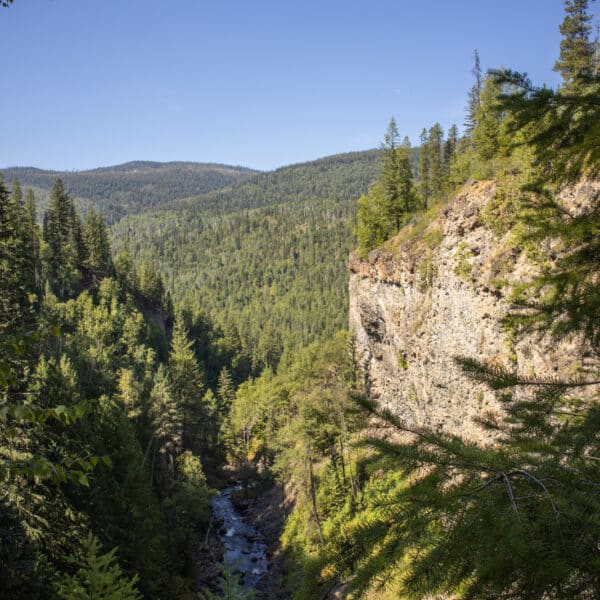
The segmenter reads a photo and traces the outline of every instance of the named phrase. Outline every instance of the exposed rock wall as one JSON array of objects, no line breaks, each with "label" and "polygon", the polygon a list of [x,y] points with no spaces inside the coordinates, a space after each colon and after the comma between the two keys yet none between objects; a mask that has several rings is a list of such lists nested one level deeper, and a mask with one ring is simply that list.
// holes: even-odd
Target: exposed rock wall
[{"label": "exposed rock wall", "polygon": [[439,211],[425,228],[411,227],[363,260],[352,254],[350,261],[350,330],[354,332],[370,396],[404,418],[408,424],[440,428],[485,442],[490,435],[472,421],[484,412],[501,413],[499,402],[487,387],[468,378],[454,360],[456,356],[475,357],[507,366],[522,376],[563,376],[573,372],[583,359],[583,350],[575,339],[557,343],[548,338],[533,334],[515,342],[511,333],[501,325],[509,308],[506,296],[509,287],[498,285],[497,279],[518,281],[529,278],[535,271],[523,252],[489,220],[494,216],[485,208],[496,198],[497,186],[493,181],[468,184],[451,203]]}]

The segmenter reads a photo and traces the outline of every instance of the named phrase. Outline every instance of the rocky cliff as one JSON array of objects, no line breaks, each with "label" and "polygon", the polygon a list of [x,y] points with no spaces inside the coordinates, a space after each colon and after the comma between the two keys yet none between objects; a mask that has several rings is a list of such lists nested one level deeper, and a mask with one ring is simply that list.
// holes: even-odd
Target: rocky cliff
[{"label": "rocky cliff", "polygon": [[[360,359],[365,371],[367,389],[371,397],[403,417],[408,424],[440,428],[485,442],[489,434],[475,424],[473,418],[485,413],[501,414],[500,404],[489,389],[467,377],[455,361],[456,356],[468,356],[503,365],[526,377],[568,376],[578,370],[585,358],[585,352],[576,338],[557,343],[536,333],[517,339],[501,322],[509,309],[510,283],[530,278],[535,269],[525,252],[515,244],[513,233],[504,229],[502,212],[510,211],[510,202],[499,202],[499,188],[494,181],[470,183],[446,206],[434,208],[362,261],[355,254],[350,257],[350,329],[355,334]],[[566,193],[565,200],[575,210],[582,210],[590,184]]]}]

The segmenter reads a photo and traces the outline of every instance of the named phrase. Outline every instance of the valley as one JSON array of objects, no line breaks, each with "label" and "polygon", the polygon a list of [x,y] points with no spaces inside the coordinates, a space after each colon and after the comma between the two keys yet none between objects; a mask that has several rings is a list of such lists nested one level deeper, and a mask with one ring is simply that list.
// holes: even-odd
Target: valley
[{"label": "valley", "polygon": [[[506,69],[483,71],[476,50],[463,127],[428,124],[414,146],[392,116],[378,148],[342,153],[264,171],[219,163],[136,161],[87,170],[54,171],[31,167],[0,168],[0,600],[343,600],[522,600],[591,600],[600,594],[598,528],[600,521],[600,129],[600,38],[593,38],[588,0],[566,0],[560,52],[553,69],[563,78],[557,88],[534,84],[525,74]],[[172,102],[172,115],[184,109]]]}]

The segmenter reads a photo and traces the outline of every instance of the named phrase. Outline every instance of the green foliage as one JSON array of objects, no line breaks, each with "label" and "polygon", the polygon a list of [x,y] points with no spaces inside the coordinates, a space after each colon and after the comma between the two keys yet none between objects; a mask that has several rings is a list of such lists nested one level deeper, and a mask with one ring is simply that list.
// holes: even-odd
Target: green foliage
[{"label": "green foliage", "polygon": [[0,176],[0,332],[7,332],[31,323],[32,310],[31,306],[36,300],[35,266],[33,253],[34,235],[33,225],[29,220],[19,183],[15,181],[12,192],[9,193]]},{"label": "green foliage", "polygon": [[245,590],[240,582],[240,575],[231,573],[223,567],[221,576],[218,581],[220,594],[215,594],[207,589],[199,591],[199,600],[254,600],[256,596],[255,592]]},{"label": "green foliage", "polygon": [[[504,95],[482,98],[480,108],[491,107],[490,115],[480,112],[473,134],[476,154],[489,161],[526,143],[533,156],[520,176],[528,184],[519,192],[505,185],[497,204],[490,209],[524,241],[539,249],[531,257],[541,263],[540,275],[514,289],[515,309],[506,322],[515,336],[534,327],[551,336],[578,335],[586,349],[589,362],[571,379],[523,377],[510,370],[469,359],[460,360],[467,374],[496,391],[507,412],[504,421],[483,413],[478,424],[494,433],[496,444],[484,446],[449,434],[406,425],[400,418],[364,400],[361,404],[380,421],[379,432],[372,421],[364,441],[372,451],[359,468],[368,475],[355,510],[325,544],[311,571],[316,582],[303,597],[312,597],[331,582],[345,580],[347,593],[360,597],[373,594],[414,599],[442,595],[464,598],[593,598],[599,594],[597,542],[598,499],[600,422],[597,405],[600,304],[598,300],[598,194],[590,193],[585,207],[570,211],[557,197],[548,180],[558,188],[598,173],[597,148],[597,82],[580,80],[577,96],[572,88],[556,92],[533,89],[524,78],[508,73],[493,76],[498,90],[508,84],[515,86]],[[471,268],[468,248],[459,246],[457,272],[466,276]],[[518,400],[512,399],[515,386],[521,389]],[[504,129],[511,136],[494,137]]]},{"label": "green foliage", "polygon": [[84,557],[75,564],[80,568],[74,576],[65,576],[63,581],[59,584],[57,592],[59,598],[63,600],[141,600],[142,596],[135,586],[139,579],[136,575],[130,579],[124,575],[116,560],[116,548],[105,554],[100,554],[100,545],[98,539],[89,533],[83,544]]},{"label": "green foliage", "polygon": [[476,124],[477,120],[477,113],[480,103],[480,98],[483,85],[483,80],[480,62],[480,58],[477,50],[475,49],[473,55],[474,61],[474,65],[472,72],[475,80],[468,96],[467,114],[465,120],[465,132],[467,136],[471,135]]},{"label": "green foliage", "polygon": [[6,177],[19,179],[23,185],[36,188],[36,192],[42,199],[46,192],[51,189],[56,177],[60,177],[69,193],[75,199],[75,203],[84,213],[92,209],[104,215],[107,222],[113,224],[128,214],[132,214],[161,207],[177,199],[183,199],[235,184],[257,173],[247,168],[215,164],[189,163],[182,162],[162,163],[142,161],[137,161],[115,166],[76,172],[67,171],[63,172],[47,171],[29,167],[8,169],[4,170]]},{"label": "green foliage", "polygon": [[85,247],[86,257],[85,264],[87,268],[91,270],[95,277],[100,279],[109,276],[112,270],[112,261],[108,236],[104,220],[101,214],[96,214],[92,209],[87,215],[83,228],[83,242]]},{"label": "green foliage", "polygon": [[389,238],[393,231],[390,226],[390,222],[386,219],[385,206],[385,197],[384,192],[381,186],[375,186],[370,191],[368,195],[364,195],[359,198],[358,203],[357,226],[356,231],[358,246],[358,253],[360,257],[365,258],[369,251],[381,245]]},{"label": "green foliage", "polygon": [[214,493],[208,486],[199,458],[187,450],[177,458],[177,489],[174,500],[176,507],[179,525],[185,531],[197,529],[208,524],[211,512],[211,498]]},{"label": "green foliage", "polygon": [[367,190],[378,174],[380,151],[369,151],[332,157],[255,176],[226,190],[217,191],[185,201],[178,201],[167,209],[127,217],[112,229],[113,244],[120,250],[128,244],[130,254],[138,265],[150,259],[160,271],[178,306],[190,307],[192,315],[186,324],[191,330],[196,313],[201,314],[198,333],[208,344],[197,343],[195,348],[207,371],[207,382],[214,387],[223,365],[229,368],[236,384],[251,375],[256,377],[265,363],[275,366],[284,352],[290,352],[324,336],[330,336],[346,325],[348,294],[346,283],[347,256],[355,245],[353,230],[357,197]]},{"label": "green foliage", "polygon": [[454,253],[453,257],[455,261],[454,273],[464,280],[469,280],[473,267],[471,260],[473,257],[473,253],[465,242],[461,242],[457,247]]},{"label": "green foliage", "polygon": [[181,412],[183,432],[183,447],[187,449],[207,449],[207,437],[208,415],[202,405],[202,395],[204,388],[203,377],[186,330],[181,319],[178,319],[175,324],[169,357],[169,377],[175,402]]},{"label": "green foliage", "polygon": [[[205,524],[210,495],[197,457],[192,457],[177,470],[175,462],[181,443],[181,420],[165,367],[158,369],[152,329],[137,306],[148,310],[149,302],[139,291],[137,273],[127,273],[127,256],[119,262],[118,280],[108,277],[112,270],[109,247],[102,219],[91,212],[83,229],[71,201],[58,180],[46,215],[43,238],[35,221],[35,201],[30,193],[24,202],[18,184],[10,197],[2,185],[0,191],[6,199],[0,208],[0,263],[23,299],[13,302],[15,290],[0,290],[0,306],[7,307],[0,353],[0,463],[2,519],[0,530],[0,559],[3,565],[2,586],[14,598],[44,598],[61,589],[65,597],[140,597],[128,583],[133,572],[140,574],[137,586],[146,597],[179,597],[191,592],[188,569],[195,526]],[[89,559],[74,576],[71,556],[78,555],[84,532],[92,529],[107,547],[119,546],[126,581],[112,581],[119,568],[114,562],[114,552],[100,557],[95,542],[88,539]],[[163,456],[171,459],[170,486],[164,485]],[[115,584],[104,592],[87,590],[91,580],[93,585]],[[183,521],[190,534],[176,527],[177,515],[187,515]],[[43,292],[39,289],[42,274],[48,278]],[[179,359],[189,347],[174,353]]]},{"label": "green foliage", "polygon": [[357,224],[356,229],[359,256],[365,258],[369,251],[380,245],[391,236],[398,232],[409,216],[417,208],[417,197],[414,187],[410,160],[409,145],[399,144],[399,135],[394,118],[392,118],[385,136],[385,140],[382,146],[382,165],[379,180],[367,195],[361,196],[358,202]]},{"label": "green foliage", "polygon": [[382,146],[383,155],[380,182],[385,198],[383,206],[384,217],[392,229],[397,231],[403,223],[406,215],[416,208],[416,195],[414,190],[409,151],[409,145],[399,144],[399,135],[394,118],[392,118]]},{"label": "green foliage", "polygon": [[591,77],[585,80],[575,93],[568,89],[553,90],[534,87],[526,76],[510,71],[493,71],[493,75],[501,84],[510,86],[511,92],[500,97],[502,110],[511,112],[511,122],[509,130],[516,144],[527,144],[535,152],[535,162],[540,180],[556,185],[575,183],[582,175],[592,178],[598,175],[600,168],[600,149],[595,141],[600,131],[598,120],[598,97],[600,93],[600,76]]},{"label": "green foliage", "polygon": [[152,307],[161,307],[165,299],[165,289],[162,277],[154,264],[150,261],[144,261],[139,268],[138,281],[138,289],[140,293],[149,303]]},{"label": "green foliage", "polygon": [[52,290],[61,301],[80,290],[81,278],[80,268],[84,259],[84,251],[81,233],[81,223],[72,200],[65,192],[61,179],[56,179],[53,186],[48,207],[44,217],[44,228],[43,233],[44,243],[43,250],[46,269],[46,278],[50,284]]},{"label": "green foliage", "polygon": [[479,103],[475,112],[475,123],[471,135],[472,141],[481,159],[488,160],[498,155],[507,146],[505,127],[505,115],[501,113],[498,97],[503,90],[495,77],[486,77],[481,91]]},{"label": "green foliage", "polygon": [[[443,182],[443,131],[439,123],[435,123],[429,130],[427,138],[427,142],[424,148],[420,149],[427,154],[427,169],[428,189],[431,195],[435,197],[439,195],[442,190]],[[427,208],[427,203],[424,207]]]},{"label": "green foliage", "polygon": [[565,0],[565,17],[560,27],[560,32],[563,36],[560,47],[560,55],[554,66],[554,70],[561,74],[566,85],[571,86],[576,85],[581,79],[592,75],[594,68],[594,47],[590,39],[591,28],[590,23],[592,18],[588,11],[589,0]]}]

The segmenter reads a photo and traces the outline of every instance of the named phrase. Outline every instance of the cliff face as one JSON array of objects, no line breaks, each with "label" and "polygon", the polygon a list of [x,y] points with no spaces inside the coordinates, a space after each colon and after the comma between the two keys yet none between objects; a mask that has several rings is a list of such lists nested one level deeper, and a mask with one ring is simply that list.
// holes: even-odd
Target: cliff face
[{"label": "cliff face", "polygon": [[[498,189],[493,181],[468,184],[450,204],[429,214],[425,220],[408,227],[381,249],[375,250],[363,261],[352,255],[350,259],[350,330],[354,333],[370,396],[405,419],[409,425],[430,426],[461,434],[468,438],[486,441],[489,435],[473,422],[473,418],[486,413],[501,414],[501,408],[490,389],[465,376],[455,361],[456,356],[474,357],[509,367],[524,377],[566,376],[575,372],[584,359],[584,350],[575,338],[558,343],[533,333],[517,341],[501,322],[509,309],[507,297],[511,282],[527,279],[536,271],[524,252],[515,246],[511,234],[504,231],[495,211]],[[585,190],[570,191],[566,200],[575,210],[580,210]]]}]

